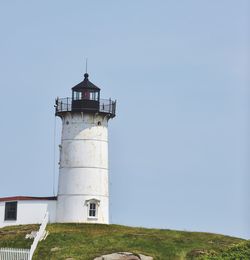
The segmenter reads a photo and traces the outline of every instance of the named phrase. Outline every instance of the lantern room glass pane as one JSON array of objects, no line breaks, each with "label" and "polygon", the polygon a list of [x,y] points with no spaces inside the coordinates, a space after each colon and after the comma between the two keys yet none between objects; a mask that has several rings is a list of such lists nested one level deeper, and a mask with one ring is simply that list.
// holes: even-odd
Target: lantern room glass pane
[{"label": "lantern room glass pane", "polygon": [[76,100],[81,100],[82,98],[82,93],[80,92],[76,92],[76,90],[73,94],[73,99]]},{"label": "lantern room glass pane", "polygon": [[79,92],[75,91],[73,93],[73,100],[89,100],[98,101],[99,99],[99,92],[97,92],[86,90],[84,90]]},{"label": "lantern room glass pane", "polygon": [[82,99],[86,99],[89,100],[90,98],[90,92],[88,90],[84,90],[82,93]]},{"label": "lantern room glass pane", "polygon": [[93,100],[98,101],[98,93],[96,92],[91,92],[90,95],[90,100]]}]

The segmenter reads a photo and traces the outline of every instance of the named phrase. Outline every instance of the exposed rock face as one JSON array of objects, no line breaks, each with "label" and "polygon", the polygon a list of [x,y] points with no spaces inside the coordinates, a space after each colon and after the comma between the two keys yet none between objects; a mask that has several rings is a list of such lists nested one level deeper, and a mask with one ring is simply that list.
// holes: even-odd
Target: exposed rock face
[{"label": "exposed rock face", "polygon": [[110,254],[108,255],[104,255],[96,258],[93,260],[153,260],[153,258],[152,257],[139,254],[135,254],[127,252],[119,252],[117,253]]}]

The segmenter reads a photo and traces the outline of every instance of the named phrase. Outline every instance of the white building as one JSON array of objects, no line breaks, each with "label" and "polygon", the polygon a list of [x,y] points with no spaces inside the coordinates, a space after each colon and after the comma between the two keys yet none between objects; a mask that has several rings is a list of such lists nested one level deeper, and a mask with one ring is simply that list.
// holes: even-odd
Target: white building
[{"label": "white building", "polygon": [[21,196],[0,198],[0,227],[9,225],[30,224],[36,224],[41,223],[46,213],[49,213],[49,223],[60,222],[93,223],[109,223],[109,207],[108,152],[108,123],[109,119],[115,117],[116,102],[110,99],[106,100],[100,99],[100,89],[88,80],[88,73],[84,73],[84,80],[72,88],[72,98],[57,99],[55,106],[55,114],[62,119],[62,132],[60,148],[59,173],[58,192],[57,197],[33,197]]}]

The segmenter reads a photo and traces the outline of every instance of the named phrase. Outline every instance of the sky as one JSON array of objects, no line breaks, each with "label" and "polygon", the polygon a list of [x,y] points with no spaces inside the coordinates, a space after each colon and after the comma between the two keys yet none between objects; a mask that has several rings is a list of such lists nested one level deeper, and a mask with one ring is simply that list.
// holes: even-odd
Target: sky
[{"label": "sky", "polygon": [[58,146],[60,142],[61,121],[54,116],[54,101],[57,96],[66,97],[71,95],[71,87],[82,81],[85,70],[85,59],[88,58],[88,70],[90,80],[102,89],[101,97],[117,99],[117,117],[109,122],[110,209],[111,222],[124,225],[219,233],[250,239],[249,118],[249,85],[250,47],[249,27],[250,5],[248,0],[181,0],[173,1],[159,0],[117,1],[113,0],[101,1],[73,1],[57,0],[32,1],[2,0],[0,4],[0,87],[1,91],[0,164],[0,197],[18,195],[53,196],[53,185],[57,188],[58,168]]}]

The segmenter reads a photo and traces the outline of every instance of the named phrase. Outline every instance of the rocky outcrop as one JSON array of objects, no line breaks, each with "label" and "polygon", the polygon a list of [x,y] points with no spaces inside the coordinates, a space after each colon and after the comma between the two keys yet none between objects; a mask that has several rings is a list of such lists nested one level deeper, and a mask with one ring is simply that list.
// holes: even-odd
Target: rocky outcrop
[{"label": "rocky outcrop", "polygon": [[93,260],[153,260],[153,258],[152,257],[139,254],[135,254],[127,252],[119,252],[117,253],[110,254],[108,255],[104,255],[96,258]]}]

